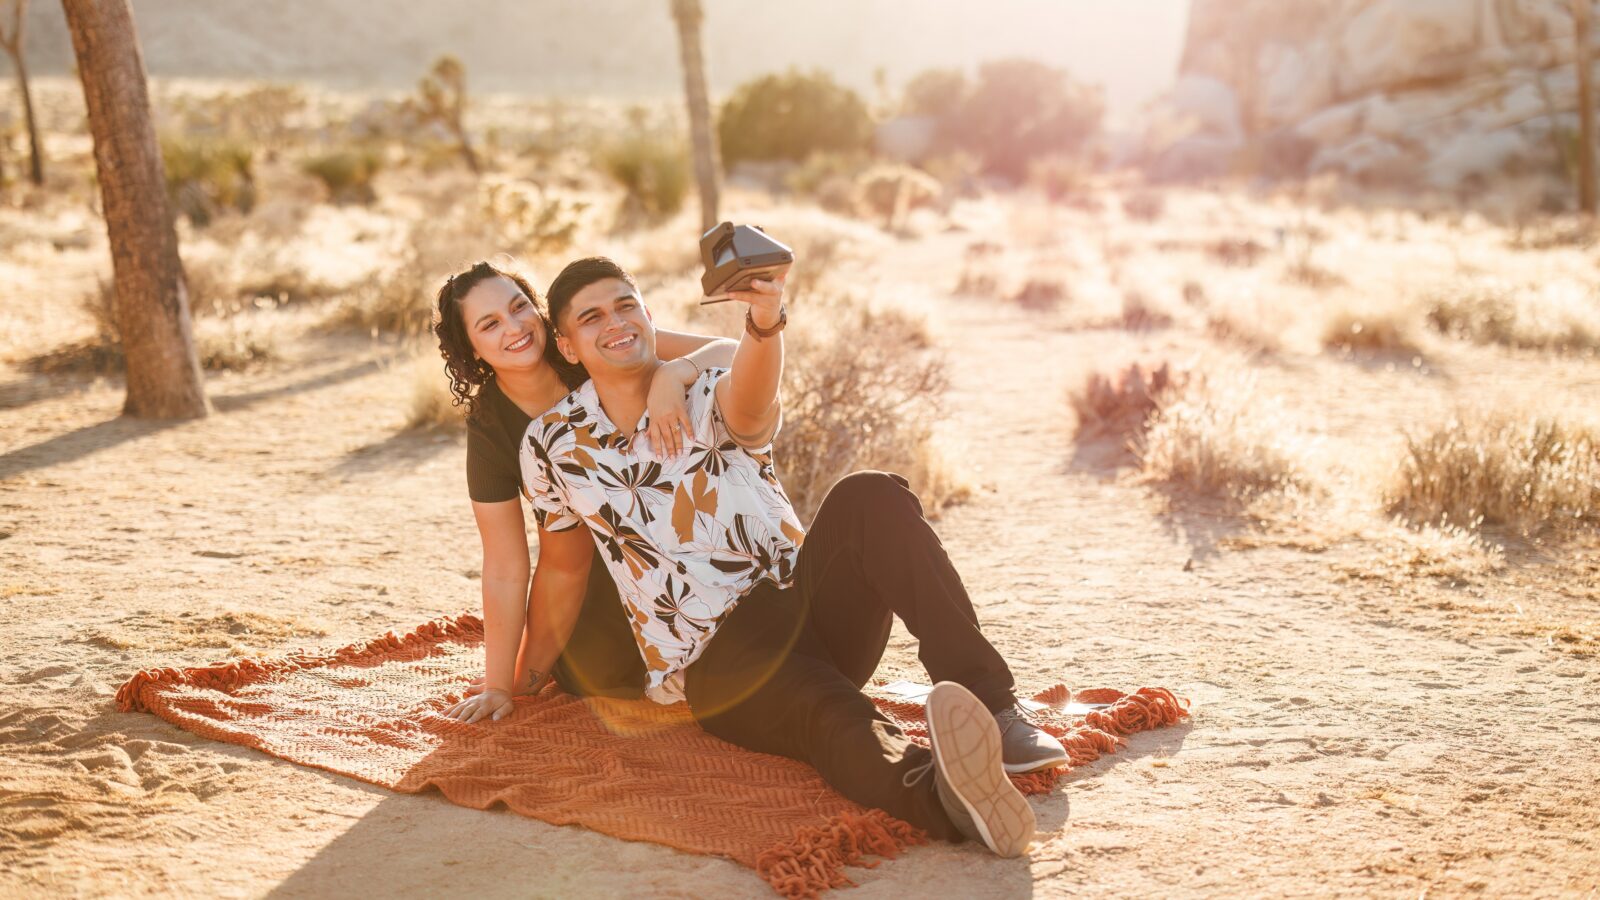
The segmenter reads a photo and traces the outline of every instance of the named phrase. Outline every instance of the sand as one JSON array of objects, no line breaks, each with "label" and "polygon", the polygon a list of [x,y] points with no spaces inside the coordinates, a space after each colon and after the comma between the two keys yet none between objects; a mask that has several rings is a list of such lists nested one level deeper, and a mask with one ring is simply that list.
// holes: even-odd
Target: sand
[{"label": "sand", "polygon": [[[1128,750],[1076,772],[1037,805],[1040,835],[1026,859],[998,860],[969,845],[924,847],[878,869],[853,871],[859,897],[1068,895],[1592,896],[1600,886],[1600,663],[1567,650],[1542,622],[1594,622],[1600,570],[1593,545],[1523,548],[1504,573],[1468,582],[1376,574],[1381,548],[1371,540],[1275,539],[1240,517],[1139,485],[1115,464],[1114,448],[1075,447],[1064,393],[1087,369],[1144,354],[1179,356],[1205,349],[1189,332],[1087,329],[1011,305],[948,295],[968,235],[935,232],[889,244],[863,282],[926,313],[950,358],[953,384],[938,435],[974,494],[937,522],[990,634],[1026,687],[1167,685],[1195,703],[1192,724],[1134,737]],[[410,373],[384,342],[310,335],[270,368],[210,379],[215,416],[176,425],[122,421],[116,382],[49,381],[9,366],[0,379],[0,599],[7,621],[0,657],[0,896],[33,896],[771,896],[763,882],[739,865],[498,813],[459,809],[435,795],[403,796],[188,734],[149,715],[116,712],[111,694],[133,670],[348,642],[477,606],[478,555],[458,435],[402,432]],[[1512,383],[1593,400],[1600,364],[1446,347],[1430,357],[1431,372],[1309,354],[1256,362],[1262,384],[1320,423],[1323,460],[1378,455],[1397,427],[1456,398]],[[888,667],[914,673],[914,644],[897,630]]]}]

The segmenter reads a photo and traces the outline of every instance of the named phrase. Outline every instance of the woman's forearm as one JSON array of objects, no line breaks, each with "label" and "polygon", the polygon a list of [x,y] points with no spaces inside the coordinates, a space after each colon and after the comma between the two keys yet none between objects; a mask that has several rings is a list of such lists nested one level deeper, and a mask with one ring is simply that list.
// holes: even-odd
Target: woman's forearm
[{"label": "woman's forearm", "polygon": [[483,597],[486,688],[512,691],[515,684],[517,660],[527,622],[528,582],[525,575],[522,579],[510,576],[492,577],[486,574],[482,584]]}]

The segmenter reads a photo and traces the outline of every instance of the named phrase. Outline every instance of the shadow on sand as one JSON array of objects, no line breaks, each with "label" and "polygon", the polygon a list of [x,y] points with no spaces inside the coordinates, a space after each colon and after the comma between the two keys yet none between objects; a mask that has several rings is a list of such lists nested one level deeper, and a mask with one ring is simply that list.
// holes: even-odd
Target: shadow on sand
[{"label": "shadow on sand", "polygon": [[[34,469],[71,462],[135,439],[159,432],[192,420],[143,420],[120,416],[113,419],[80,428],[0,455],[0,481]],[[376,359],[346,365],[279,386],[230,395],[212,395],[212,404],[217,413],[226,415],[246,410],[262,402],[293,394],[315,390],[361,377],[379,370],[380,364]]]}]

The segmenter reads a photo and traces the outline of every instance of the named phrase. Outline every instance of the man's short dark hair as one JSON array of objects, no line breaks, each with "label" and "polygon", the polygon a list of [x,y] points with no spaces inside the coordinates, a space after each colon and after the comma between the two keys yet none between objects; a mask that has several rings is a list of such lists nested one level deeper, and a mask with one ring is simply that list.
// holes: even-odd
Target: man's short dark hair
[{"label": "man's short dark hair", "polygon": [[613,278],[622,280],[637,291],[637,285],[632,275],[610,258],[597,256],[580,259],[568,264],[555,278],[546,294],[551,321],[559,328],[561,319],[576,293],[599,281]]}]

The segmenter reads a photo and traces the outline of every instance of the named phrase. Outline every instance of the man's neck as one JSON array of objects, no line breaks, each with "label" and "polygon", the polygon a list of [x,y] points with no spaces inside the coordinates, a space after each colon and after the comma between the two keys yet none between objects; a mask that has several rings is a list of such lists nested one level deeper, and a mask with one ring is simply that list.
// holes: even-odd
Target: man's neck
[{"label": "man's neck", "polygon": [[548,365],[541,365],[529,370],[497,372],[495,378],[502,393],[515,405],[531,417],[536,417],[552,406],[568,393],[567,387],[553,368]]},{"label": "man's neck", "polygon": [[605,372],[590,371],[591,378],[602,408],[608,418],[625,436],[631,437],[647,406],[650,387],[655,373],[662,363],[658,360],[637,370],[616,370]]}]

